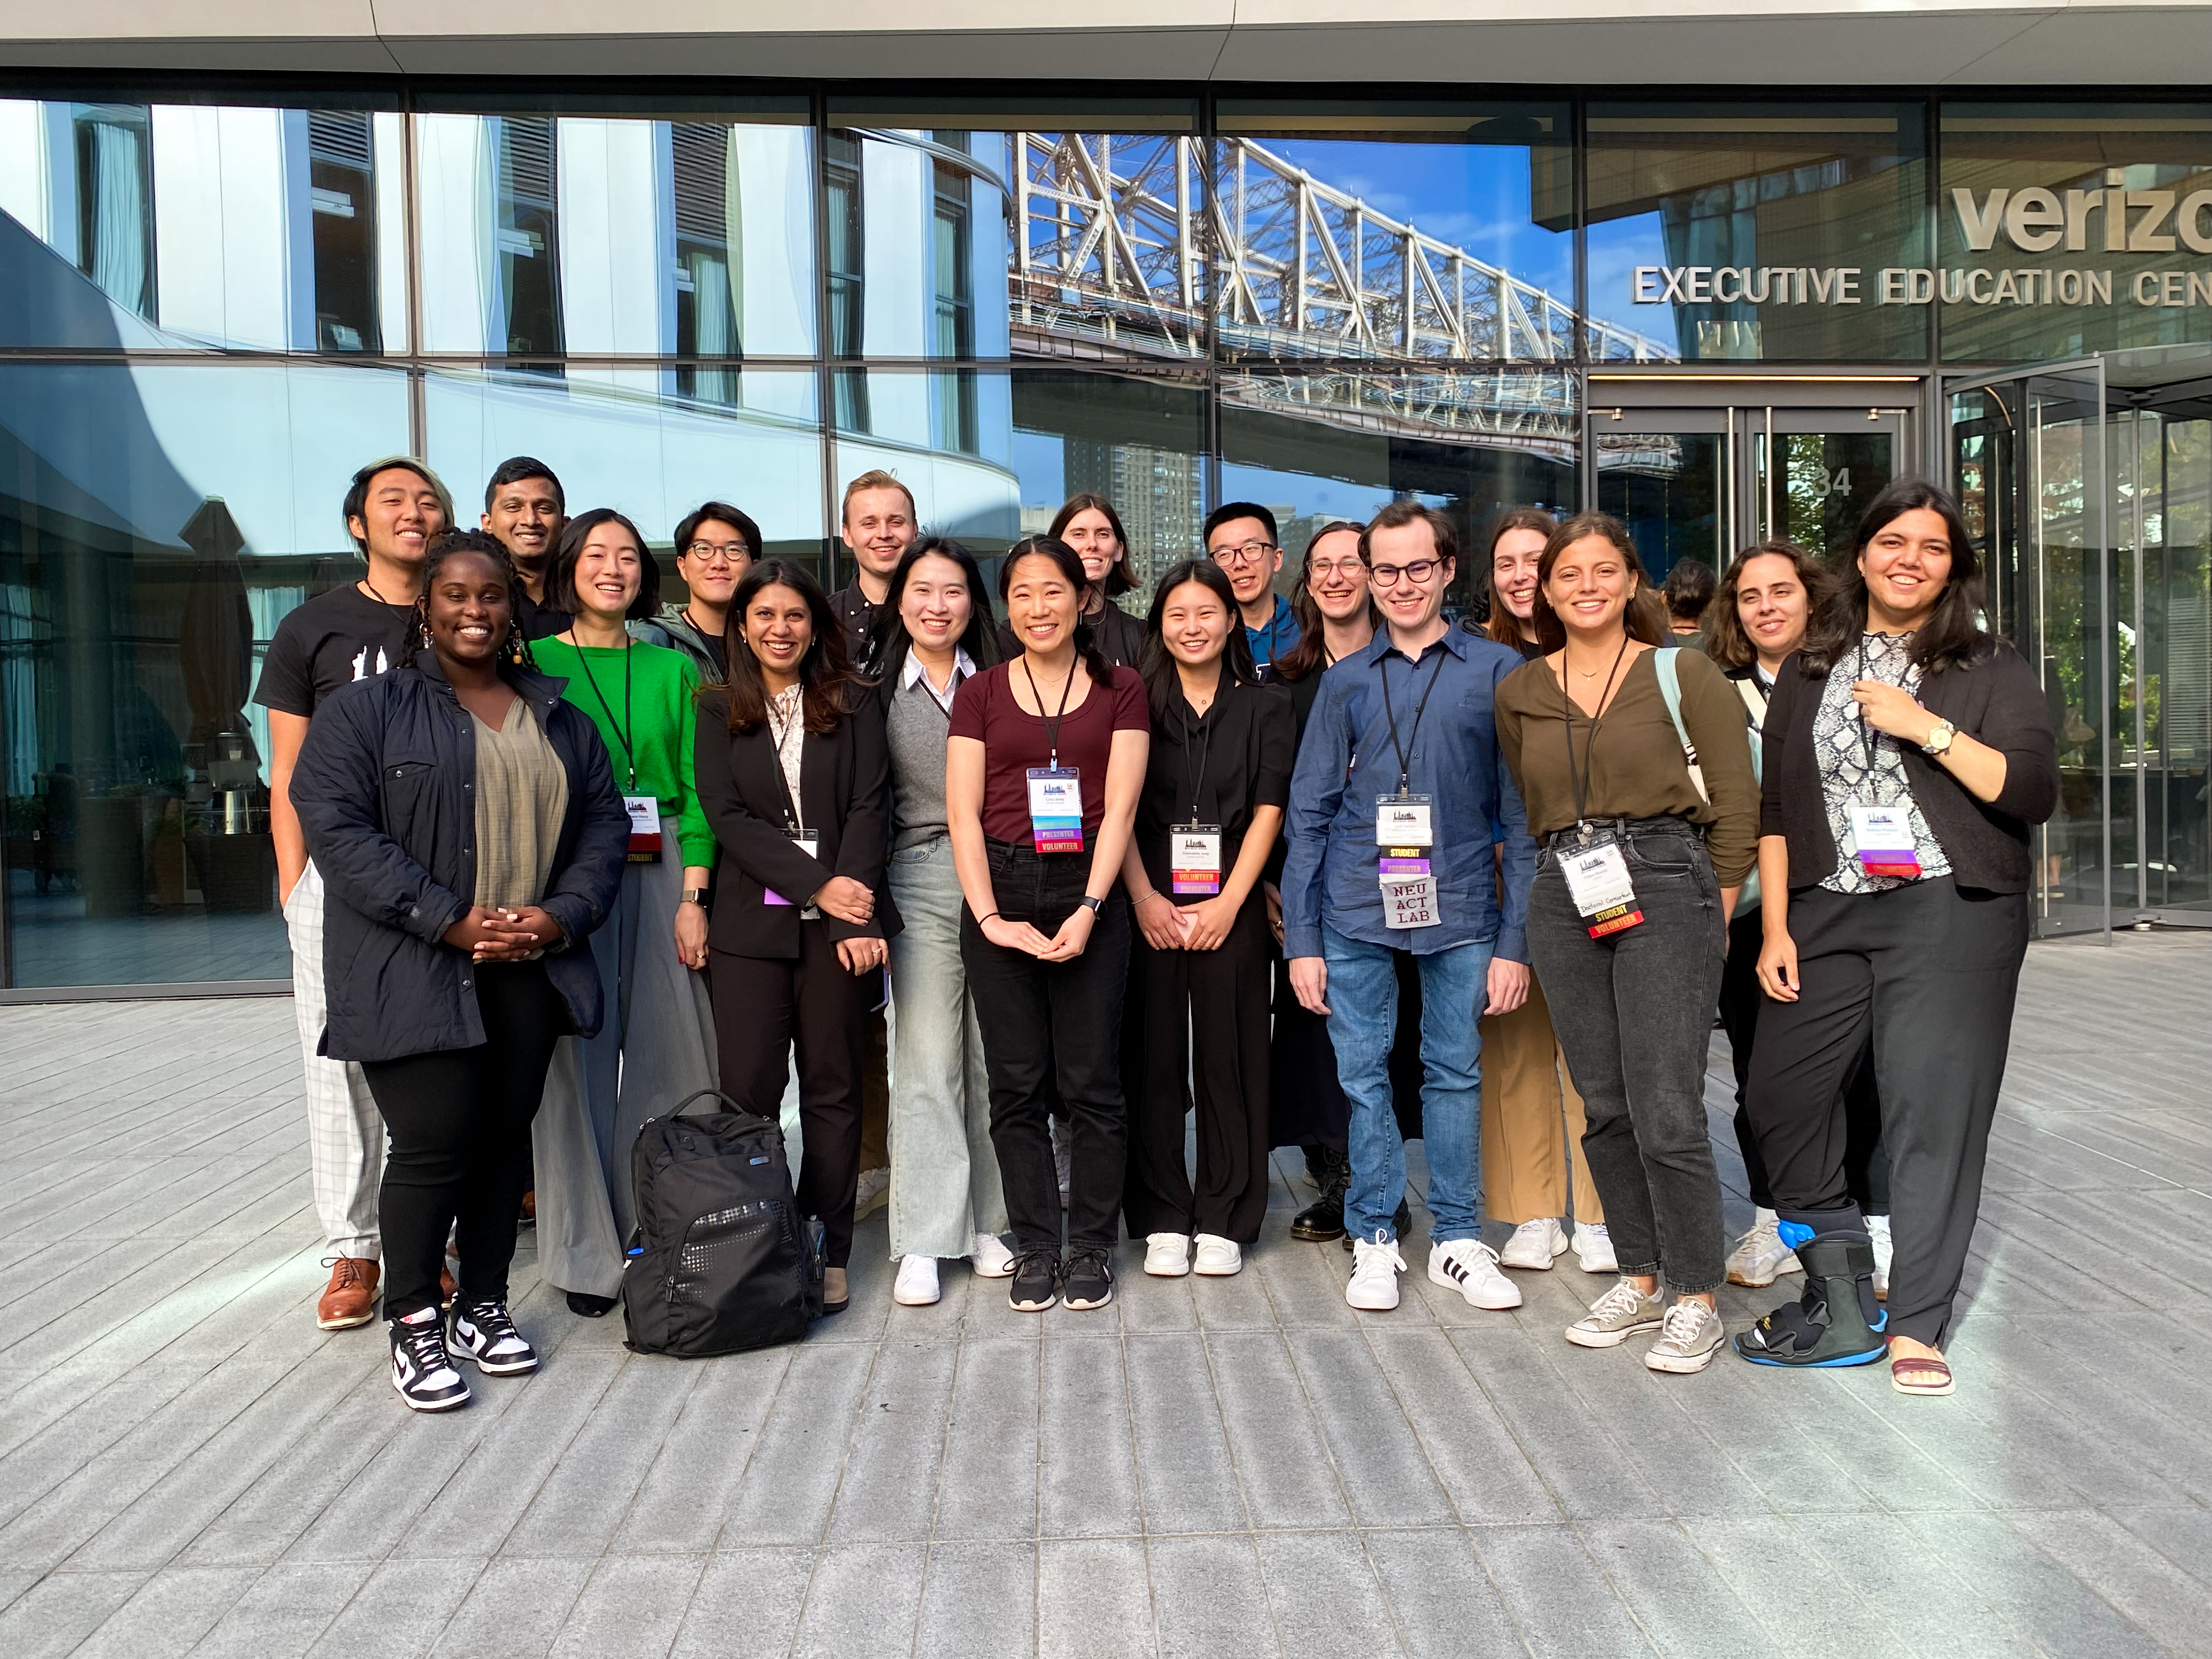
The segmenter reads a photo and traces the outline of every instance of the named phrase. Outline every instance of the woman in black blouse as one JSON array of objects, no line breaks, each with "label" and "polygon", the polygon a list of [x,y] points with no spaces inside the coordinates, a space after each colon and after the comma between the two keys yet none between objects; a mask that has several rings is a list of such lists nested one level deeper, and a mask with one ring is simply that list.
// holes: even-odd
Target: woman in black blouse
[{"label": "woman in black blouse", "polygon": [[[1212,560],[1187,560],[1161,578],[1149,616],[1144,661],[1153,735],[1133,839],[1121,866],[1138,926],[1122,1029],[1122,1074],[1131,1091],[1125,1213],[1130,1235],[1147,1239],[1146,1272],[1157,1276],[1231,1275],[1241,1269],[1241,1245],[1257,1240],[1267,1203],[1271,933],[1261,879],[1280,830],[1296,750],[1296,720],[1287,696],[1258,684],[1229,580]],[[1187,1077],[1194,1083],[1199,1160],[1194,1189],[1183,1158]]]}]

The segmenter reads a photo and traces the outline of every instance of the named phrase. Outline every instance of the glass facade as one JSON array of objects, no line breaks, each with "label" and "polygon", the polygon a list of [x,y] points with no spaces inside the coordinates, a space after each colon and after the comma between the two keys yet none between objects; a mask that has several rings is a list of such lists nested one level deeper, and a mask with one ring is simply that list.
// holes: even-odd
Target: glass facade
[{"label": "glass facade", "polygon": [[[1139,607],[1222,501],[1262,501],[1281,524],[1287,587],[1316,528],[1415,497],[1451,515],[1472,544],[1501,507],[1605,505],[1627,515],[1656,568],[1777,532],[1832,549],[1889,476],[1946,466],[1966,486],[1996,465],[1946,436],[2002,423],[2000,370],[2212,343],[2212,106],[1849,100],[1727,105],[1653,99],[1279,97],[1136,88],[1128,97],[856,95],[815,87],[530,95],[403,83],[258,100],[109,86],[0,95],[0,696],[9,821],[0,902],[0,995],[74,987],[282,981],[289,972],[267,839],[266,730],[251,699],[262,655],[287,609],[359,569],[338,504],[356,465],[394,451],[427,456],[471,523],[491,468],[527,453],[560,473],[572,508],[618,507],[657,539],[706,497],[743,505],[776,553],[848,579],[833,521],[843,480],[879,466],[909,483],[924,523],[994,556],[1079,489],[1111,496],[1130,532]],[[2073,442],[2111,507],[2045,527],[2042,655],[2076,743],[2053,890],[2112,883],[2117,908],[2206,907],[2205,417],[2191,391],[2127,404],[2117,372],[2091,435],[2045,436],[2043,477]],[[1837,393],[1832,408],[1687,407],[1720,372],[1890,382]],[[1674,375],[1684,409],[1623,414],[1621,382]],[[1452,600],[1483,603],[1471,558]]]}]

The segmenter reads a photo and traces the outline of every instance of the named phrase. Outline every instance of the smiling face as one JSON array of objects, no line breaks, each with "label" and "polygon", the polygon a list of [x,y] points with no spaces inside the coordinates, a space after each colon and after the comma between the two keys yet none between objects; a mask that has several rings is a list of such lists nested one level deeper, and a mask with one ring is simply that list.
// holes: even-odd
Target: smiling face
[{"label": "smiling face", "polygon": [[362,513],[349,519],[349,529],[355,537],[366,543],[369,556],[420,571],[430,538],[447,527],[446,514],[436,492],[421,475],[405,467],[388,467],[374,475],[368,483]]},{"label": "smiling face", "polygon": [[1072,516],[1060,536],[1081,558],[1088,583],[1102,583],[1113,567],[1123,558],[1127,550],[1104,514],[1096,508],[1086,508]]},{"label": "smiling face", "polygon": [[1206,551],[1225,573],[1240,606],[1254,605],[1271,585],[1282,563],[1282,556],[1262,521],[1253,518],[1240,518],[1218,525],[1206,538]]},{"label": "smiling face", "polygon": [[1879,529],[1856,559],[1868,586],[1870,618],[1902,629],[1915,626],[1931,611],[1948,585],[1954,559],[1950,532],[1942,515],[1928,508],[1911,508]]},{"label": "smiling face", "polygon": [[750,600],[740,620],[741,635],[755,655],[772,690],[783,689],[796,681],[814,638],[813,616],[805,597],[795,589],[773,582],[759,589]]},{"label": "smiling face", "polygon": [[727,606],[737,586],[758,554],[738,526],[711,518],[698,524],[687,547],[678,550],[677,566],[690,596],[709,605]]},{"label": "smiling face", "polygon": [[428,619],[434,651],[447,661],[477,666],[494,660],[509,635],[513,610],[506,574],[491,558],[480,553],[461,552],[443,559],[427,592]]},{"label": "smiling face", "polygon": [[1324,618],[1335,623],[1348,622],[1358,616],[1368,605],[1370,583],[1367,567],[1360,556],[1358,532],[1340,529],[1316,540],[1308,550],[1305,580],[1308,593]]},{"label": "smiling face", "polygon": [[1436,619],[1454,574],[1454,562],[1439,556],[1432,527],[1422,519],[1407,524],[1376,528],[1370,532],[1370,578],[1376,599],[1389,624],[1400,630],[1417,630]]},{"label": "smiling face", "polygon": [[1637,590],[1637,581],[1625,555],[1605,537],[1592,535],[1577,538],[1561,551],[1543,588],[1547,600],[1570,634],[1611,638]]},{"label": "smiling face", "polygon": [[533,477],[499,485],[489,507],[481,516],[481,527],[503,542],[520,568],[534,572],[540,571],[554,549],[566,520],[555,484],[548,478]]},{"label": "smiling face", "polygon": [[1809,619],[1808,595],[1792,560],[1778,555],[1764,553],[1746,561],[1737,575],[1735,601],[1738,620],[1764,665],[1774,665],[1801,643]]},{"label": "smiling face", "polygon": [[1180,663],[1197,669],[1218,661],[1229,638],[1233,619],[1218,593],[1200,581],[1186,580],[1170,592],[1161,611],[1162,638],[1169,652]]},{"label": "smiling face", "polygon": [[1032,553],[1019,559],[1012,568],[1006,594],[1009,626],[1026,650],[1041,656],[1048,654],[1072,640],[1081,596],[1052,558]]},{"label": "smiling face", "polygon": [[602,620],[620,621],[638,596],[642,580],[642,553],[629,532],[619,524],[610,522],[597,526],[587,534],[575,564],[574,584],[579,607]]},{"label": "smiling face", "polygon": [[918,534],[911,501],[902,489],[878,488],[855,492],[848,503],[840,535],[862,569],[872,575],[887,580]]},{"label": "smiling face", "polygon": [[1518,623],[1530,623],[1538,586],[1540,557],[1547,539],[1544,533],[1531,528],[1513,528],[1500,534],[1492,549],[1492,585],[1499,601]]},{"label": "smiling face", "polygon": [[912,641],[919,647],[935,653],[955,649],[968,627],[974,604],[964,569],[956,560],[933,553],[920,558],[909,571],[899,599],[899,612]]}]

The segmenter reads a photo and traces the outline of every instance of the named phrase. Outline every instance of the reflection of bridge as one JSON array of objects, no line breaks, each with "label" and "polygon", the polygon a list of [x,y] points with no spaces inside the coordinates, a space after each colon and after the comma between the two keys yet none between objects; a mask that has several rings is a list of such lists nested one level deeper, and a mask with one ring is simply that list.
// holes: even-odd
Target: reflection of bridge
[{"label": "reflection of bridge", "polygon": [[[1211,195],[1200,138],[1024,132],[1010,135],[1016,241],[1011,298],[1013,326],[1040,355],[1133,355],[1172,360],[1203,357],[1209,305],[1229,356],[1282,363],[1284,370],[1232,375],[1223,390],[1235,402],[1426,434],[1443,432],[1548,449],[1574,441],[1571,384],[1566,374],[1528,372],[1572,362],[1577,318],[1570,303],[1458,248],[1383,215],[1248,139],[1218,140]],[[1594,358],[1639,362],[1670,355],[1662,343],[1601,320],[1583,320]],[[1300,360],[1328,360],[1329,368],[1299,373]],[[1383,373],[1382,362],[1413,364],[1411,374]]]}]

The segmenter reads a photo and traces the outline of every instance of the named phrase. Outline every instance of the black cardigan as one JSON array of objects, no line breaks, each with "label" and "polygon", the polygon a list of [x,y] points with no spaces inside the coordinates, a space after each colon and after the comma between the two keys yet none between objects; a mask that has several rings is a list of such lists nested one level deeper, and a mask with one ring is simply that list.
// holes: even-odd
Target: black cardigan
[{"label": "black cardigan", "polygon": [[[2058,776],[2055,738],[2045,696],[2032,670],[2008,643],[1999,641],[1990,656],[1966,668],[1951,667],[1924,675],[1918,691],[1921,705],[2007,758],[2005,784],[1994,803],[1984,804],[1917,745],[1901,744],[1905,775],[1913,799],[1950,864],[1959,886],[2000,893],[2025,892],[2032,879],[2029,829],[2049,819],[2058,804]],[[1764,726],[1764,781],[1760,833],[1787,838],[1792,890],[1817,884],[1834,872],[1837,856],[1814,752],[1813,730],[1825,679],[1808,673],[1794,653],[1780,666]]]},{"label": "black cardigan", "polygon": [[[708,938],[713,949],[756,958],[792,960],[801,955],[801,903],[834,876],[849,877],[876,894],[872,920],[857,927],[823,913],[821,922],[832,942],[860,937],[888,939],[901,930],[886,882],[890,811],[889,756],[879,701],[870,694],[828,734],[802,732],[801,805],[804,826],[818,839],[818,857],[810,859],[786,831],[787,793],[768,724],[742,734],[729,732],[727,691],[711,687],[701,699],[695,736],[695,788],[719,846],[718,887]],[[767,890],[793,899],[789,906],[766,903]]]}]

